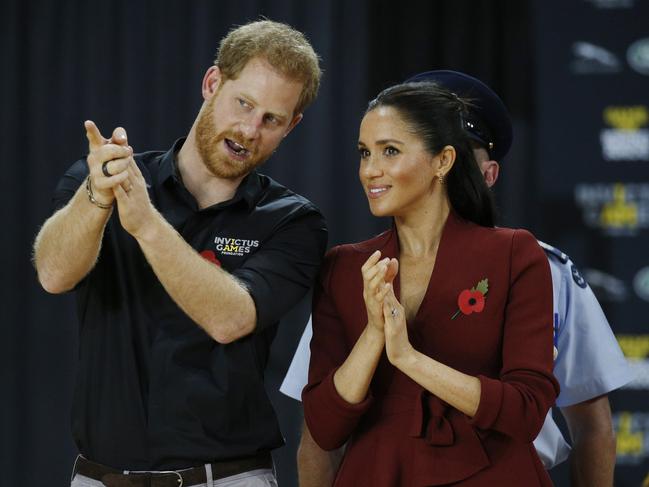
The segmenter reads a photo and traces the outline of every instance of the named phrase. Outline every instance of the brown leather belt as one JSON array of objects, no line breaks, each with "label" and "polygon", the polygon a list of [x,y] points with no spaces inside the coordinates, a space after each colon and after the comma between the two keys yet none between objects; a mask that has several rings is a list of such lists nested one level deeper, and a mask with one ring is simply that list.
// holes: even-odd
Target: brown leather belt
[{"label": "brown leather belt", "polygon": [[[126,474],[119,470],[90,461],[78,455],[73,474],[79,474],[101,482],[108,487],[185,487],[207,483],[206,470],[204,465],[192,468],[175,471],[145,472],[130,472]],[[267,452],[253,457],[248,457],[240,459],[211,463],[212,477],[215,480],[258,469],[273,469],[271,454]]]}]

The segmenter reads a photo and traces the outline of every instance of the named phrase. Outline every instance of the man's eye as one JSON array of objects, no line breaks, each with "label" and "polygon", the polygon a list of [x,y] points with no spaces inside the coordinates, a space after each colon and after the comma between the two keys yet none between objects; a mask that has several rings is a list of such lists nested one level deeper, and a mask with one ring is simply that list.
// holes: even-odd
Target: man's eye
[{"label": "man's eye", "polygon": [[278,118],[273,115],[266,115],[265,118],[266,123],[274,125],[277,125],[278,123]]}]

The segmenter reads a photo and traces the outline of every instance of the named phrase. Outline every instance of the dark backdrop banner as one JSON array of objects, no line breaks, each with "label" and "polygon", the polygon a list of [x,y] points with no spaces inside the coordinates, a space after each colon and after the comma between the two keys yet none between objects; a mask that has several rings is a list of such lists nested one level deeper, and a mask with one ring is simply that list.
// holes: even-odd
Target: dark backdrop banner
[{"label": "dark backdrop banner", "polygon": [[[314,201],[325,213],[330,226],[330,245],[368,238],[389,224],[371,217],[357,179],[358,158],[356,148],[359,121],[369,99],[390,84],[429,69],[460,69],[486,81],[500,94],[513,113],[515,131],[514,146],[503,166],[496,194],[504,224],[529,228],[544,240],[555,241],[542,233],[544,220],[534,212],[544,196],[530,175],[539,174],[533,148],[535,66],[530,2],[514,0],[406,0],[396,3],[390,0],[239,0],[233,1],[199,0],[63,0],[3,0],[0,4],[0,117],[1,211],[5,227],[0,243],[1,264],[0,417],[0,484],[15,486],[66,485],[76,450],[70,436],[69,411],[75,374],[77,324],[72,296],[49,296],[38,286],[30,261],[32,239],[50,211],[50,196],[56,182],[68,165],[87,151],[82,121],[92,118],[106,134],[119,124],[125,127],[134,150],[165,149],[179,136],[186,134],[201,104],[200,82],[215,53],[218,42],[231,26],[264,16],[289,23],[306,33],[321,56],[325,72],[319,97],[300,124],[264,168],[265,172]],[[309,304],[305,301],[282,322],[274,347],[268,374],[268,390],[277,407],[287,445],[275,453],[281,486],[296,486],[294,454],[302,415],[300,405],[276,392],[305,322]],[[577,223],[562,242],[589,231],[585,225]],[[607,254],[608,236],[596,250]],[[568,485],[564,476],[554,474],[558,485]],[[564,114],[553,122],[563,128]],[[546,229],[555,237],[562,228]],[[603,269],[614,270],[615,261]],[[616,32],[617,23],[606,26]],[[540,169],[549,161],[540,159]]]},{"label": "dark backdrop banner", "polygon": [[649,485],[649,259],[646,252],[649,247],[649,90],[649,3],[631,0],[591,0],[575,2],[537,2],[534,13],[537,69],[537,165],[534,175],[541,198],[537,214],[542,234],[568,254],[581,269],[603,305],[615,334],[637,373],[635,381],[610,396],[617,435],[616,487]]}]

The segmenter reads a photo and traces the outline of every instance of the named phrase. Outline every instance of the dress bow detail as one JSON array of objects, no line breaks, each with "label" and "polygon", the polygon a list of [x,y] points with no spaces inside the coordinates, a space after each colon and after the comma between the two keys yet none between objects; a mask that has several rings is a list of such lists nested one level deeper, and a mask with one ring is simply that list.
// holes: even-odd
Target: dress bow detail
[{"label": "dress bow detail", "polygon": [[426,391],[421,391],[415,408],[410,431],[411,436],[424,438],[429,445],[434,446],[449,446],[453,444],[455,440],[455,436],[453,428],[446,415],[449,406],[438,398],[434,396]]}]

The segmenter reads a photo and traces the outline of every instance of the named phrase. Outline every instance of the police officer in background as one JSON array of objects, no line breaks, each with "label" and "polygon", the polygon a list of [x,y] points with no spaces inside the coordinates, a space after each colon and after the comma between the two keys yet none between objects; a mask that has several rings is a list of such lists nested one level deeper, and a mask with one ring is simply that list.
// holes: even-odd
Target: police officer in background
[{"label": "police officer in background", "polygon": [[[608,487],[612,486],[616,452],[615,438],[607,394],[632,380],[633,374],[620,349],[600,306],[591,290],[569,258],[558,249],[540,242],[546,252],[552,273],[554,302],[555,360],[554,373],[562,388],[556,402],[568,424],[572,446],[567,443],[549,412],[543,427],[534,444],[545,467],[550,469],[570,457],[571,469],[571,485],[578,487]],[[406,81],[413,82],[434,82],[469,100],[473,106],[470,119],[464,120],[465,129],[474,141],[474,154],[488,185],[493,186],[498,178],[501,161],[510,149],[512,138],[512,126],[508,112],[501,99],[486,85],[477,79],[457,71],[439,70],[421,73]],[[298,465],[301,487],[326,486],[333,484],[341,452],[326,452],[318,448],[305,425],[298,453]],[[308,346],[312,331],[309,321],[280,390],[285,394],[299,400],[302,388],[306,385],[309,354]]]}]

